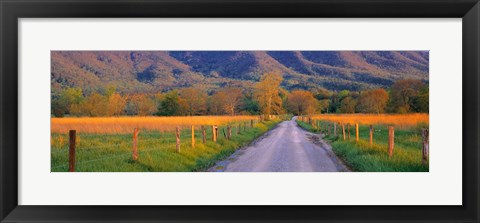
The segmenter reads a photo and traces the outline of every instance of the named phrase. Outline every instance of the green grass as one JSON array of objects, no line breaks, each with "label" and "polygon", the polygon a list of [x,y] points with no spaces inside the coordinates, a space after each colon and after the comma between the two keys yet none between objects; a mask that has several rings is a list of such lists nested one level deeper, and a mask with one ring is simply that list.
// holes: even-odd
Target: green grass
[{"label": "green grass", "polygon": [[[376,125],[374,128],[373,146],[369,144],[369,126],[359,126],[359,141],[355,142],[355,127],[351,125],[351,136],[350,140],[343,140],[341,127],[337,125],[337,137],[333,136],[333,129],[330,135],[325,136],[326,141],[330,143],[335,154],[343,159],[347,165],[351,167],[353,171],[370,172],[429,172],[428,164],[422,166],[422,138],[420,130],[420,126],[408,129],[395,129],[394,153],[392,157],[388,157],[388,126]],[[300,127],[312,132],[321,132],[317,129],[313,128],[310,124],[296,120]],[[324,123],[322,122],[322,128]]]},{"label": "green grass", "polygon": [[[235,126],[232,127],[232,136],[231,140],[224,139],[223,130],[227,126],[219,126],[219,135],[216,143],[212,141],[211,136],[212,133],[211,128],[207,128],[207,140],[206,144],[202,144],[202,135],[200,130],[195,130],[195,135],[196,143],[193,149],[191,145],[191,129],[182,130],[181,135],[181,148],[179,154],[175,151],[176,140],[173,132],[167,133],[141,131],[138,137],[138,148],[139,158],[136,162],[132,160],[132,134],[77,134],[76,163],[76,172],[180,172],[203,171],[214,165],[216,161],[227,158],[237,149],[248,144],[278,124],[281,120],[258,122],[252,129],[248,127],[237,135]],[[68,171],[68,136],[64,134],[52,134],[51,167],[51,172],[63,172]]]}]

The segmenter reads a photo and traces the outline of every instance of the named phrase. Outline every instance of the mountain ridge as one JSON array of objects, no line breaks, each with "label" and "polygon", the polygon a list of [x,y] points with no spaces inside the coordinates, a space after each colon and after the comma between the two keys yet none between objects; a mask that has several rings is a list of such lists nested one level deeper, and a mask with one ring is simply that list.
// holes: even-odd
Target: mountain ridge
[{"label": "mountain ridge", "polygon": [[283,75],[284,79],[281,85],[287,89],[310,89],[319,87],[334,91],[345,90],[360,90],[378,87],[390,87],[396,80],[409,78],[420,79],[428,83],[429,71],[429,51],[424,51],[51,51],[51,81],[53,89],[69,87],[79,87],[88,92],[101,90],[110,85],[115,85],[120,92],[129,93],[137,93],[166,91],[177,88],[192,86],[197,86],[208,89],[214,89],[229,85],[236,85],[251,88],[264,72],[277,71]]}]

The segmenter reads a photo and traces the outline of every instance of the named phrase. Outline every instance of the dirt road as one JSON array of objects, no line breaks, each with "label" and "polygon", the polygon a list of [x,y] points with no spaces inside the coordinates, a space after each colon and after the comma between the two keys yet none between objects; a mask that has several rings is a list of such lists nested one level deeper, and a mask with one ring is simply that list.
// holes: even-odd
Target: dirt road
[{"label": "dirt road", "polygon": [[267,133],[254,143],[248,147],[240,149],[227,159],[216,164],[210,171],[241,172],[336,172],[340,171],[342,172],[349,171],[347,167],[340,161],[332,151],[330,146],[324,143],[322,139],[316,134],[309,133],[298,126],[294,119],[280,123],[277,127]]}]

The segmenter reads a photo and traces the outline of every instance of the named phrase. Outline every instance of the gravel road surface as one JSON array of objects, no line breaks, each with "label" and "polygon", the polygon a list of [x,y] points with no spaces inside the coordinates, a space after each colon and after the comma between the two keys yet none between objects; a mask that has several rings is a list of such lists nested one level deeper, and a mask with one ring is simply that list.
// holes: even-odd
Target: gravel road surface
[{"label": "gravel road surface", "polygon": [[227,159],[219,162],[208,171],[225,172],[322,172],[345,172],[350,170],[336,156],[332,151],[330,146],[323,141],[319,135],[308,132],[299,127],[294,119],[282,122],[275,128],[268,132],[250,146],[237,150],[234,154]]}]

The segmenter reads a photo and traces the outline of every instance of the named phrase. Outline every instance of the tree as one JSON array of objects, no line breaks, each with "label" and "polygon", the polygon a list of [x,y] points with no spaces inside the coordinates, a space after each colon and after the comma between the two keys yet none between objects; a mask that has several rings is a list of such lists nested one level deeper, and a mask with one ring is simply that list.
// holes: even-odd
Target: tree
[{"label": "tree", "polygon": [[109,97],[114,94],[116,93],[116,89],[115,85],[111,84],[109,84],[106,88],[105,90],[104,88],[105,93],[103,94],[108,97]]},{"label": "tree", "polygon": [[355,113],[355,109],[357,104],[357,100],[350,96],[346,96],[341,102],[340,107],[339,109],[340,113]]},{"label": "tree", "polygon": [[226,92],[222,91],[217,91],[209,98],[208,109],[211,114],[216,115],[220,115],[224,113],[223,106],[223,105],[228,99]]},{"label": "tree", "polygon": [[134,115],[143,116],[145,116],[152,115],[156,110],[156,108],[154,100],[144,94],[138,94],[134,95],[131,95],[129,98],[128,104],[130,111],[128,112]]},{"label": "tree", "polygon": [[228,96],[229,100],[227,100],[223,107],[225,112],[233,116],[235,113],[241,102],[242,96],[243,96],[241,88],[230,87],[225,89],[224,90]]},{"label": "tree", "polygon": [[52,96],[51,107],[51,113],[56,117],[64,117],[64,116],[66,112],[66,106],[62,104],[58,98],[53,98]]},{"label": "tree", "polygon": [[343,90],[339,92],[337,96],[340,101],[344,99],[346,97],[350,95],[350,91],[346,90]]},{"label": "tree", "polygon": [[328,113],[331,111],[329,110],[330,104],[330,100],[328,99],[323,99],[319,101],[319,111],[322,113]]},{"label": "tree", "polygon": [[290,93],[290,94],[287,101],[287,106],[290,112],[294,113],[295,115],[312,114],[313,114],[318,110],[319,106],[319,102],[315,99],[313,95],[310,91],[299,90],[295,90]]},{"label": "tree", "polygon": [[242,105],[242,110],[245,111],[246,114],[259,114],[260,110],[258,103],[254,98],[253,92],[246,92],[246,93],[243,98]]},{"label": "tree", "polygon": [[285,89],[280,87],[279,89],[278,87],[279,96],[281,100],[281,103],[276,112],[276,114],[284,114],[286,112],[287,104],[288,95],[291,94]]},{"label": "tree", "polygon": [[51,102],[50,107],[51,105],[51,114],[52,114],[56,117],[63,117],[66,111],[66,107],[65,105],[61,103],[60,98],[63,92],[61,89],[58,89],[52,88],[51,93]]},{"label": "tree", "polygon": [[209,111],[214,114],[223,114],[234,115],[240,105],[241,105],[243,96],[241,88],[233,87],[228,87],[220,90],[214,93],[210,99],[209,104]]},{"label": "tree", "polygon": [[117,93],[114,93],[110,95],[108,99],[107,114],[109,116],[119,116],[123,114],[124,112],[125,107],[127,103],[127,102],[126,98],[122,97],[121,95]]},{"label": "tree", "polygon": [[283,79],[279,73],[271,72],[263,75],[260,81],[255,86],[254,96],[259,105],[261,112],[266,115],[277,114],[281,112],[282,108],[282,100],[279,94],[280,85]]},{"label": "tree", "polygon": [[84,98],[83,96],[82,89],[80,88],[67,88],[57,93],[56,92],[52,92],[52,96],[51,109],[53,114],[58,117],[62,117],[66,114],[71,114],[72,106],[74,107],[73,110],[77,109],[78,105],[82,102]]},{"label": "tree", "polygon": [[423,86],[418,93],[417,97],[414,99],[413,104],[416,112],[428,113],[429,111],[429,86],[427,85]]},{"label": "tree", "polygon": [[392,85],[390,93],[390,98],[389,109],[391,112],[404,113],[415,111],[415,107],[414,103],[416,96],[417,98],[418,93],[424,86],[421,80],[410,79],[401,80],[397,81]]},{"label": "tree", "polygon": [[108,99],[104,96],[97,93],[92,93],[92,94],[88,96],[85,100],[80,103],[79,108],[79,114],[88,116],[92,117],[101,116],[106,116],[107,114],[107,109]]},{"label": "tree", "polygon": [[387,104],[389,97],[387,92],[383,89],[379,88],[379,89],[368,90],[360,93],[360,95],[358,99],[357,109],[359,112],[366,113],[383,113]]},{"label": "tree", "polygon": [[197,88],[191,87],[189,88],[185,88],[180,90],[179,94],[181,98],[180,102],[183,111],[182,113],[189,115],[197,115],[204,114],[206,110],[207,94],[203,91]]},{"label": "tree", "polygon": [[329,105],[330,103],[328,110],[334,113],[337,112],[339,112],[340,104],[341,101],[339,100],[338,93],[334,92],[336,93],[333,93],[329,101],[330,101]]},{"label": "tree", "polygon": [[160,104],[158,107],[158,110],[157,115],[166,116],[170,116],[179,115],[180,106],[179,103],[179,98],[178,91],[174,90],[164,94],[163,98],[161,99]]},{"label": "tree", "polygon": [[318,87],[320,88],[314,89],[314,94],[316,99],[317,98],[319,100],[330,99],[333,94],[333,93],[328,90],[324,88]]}]

